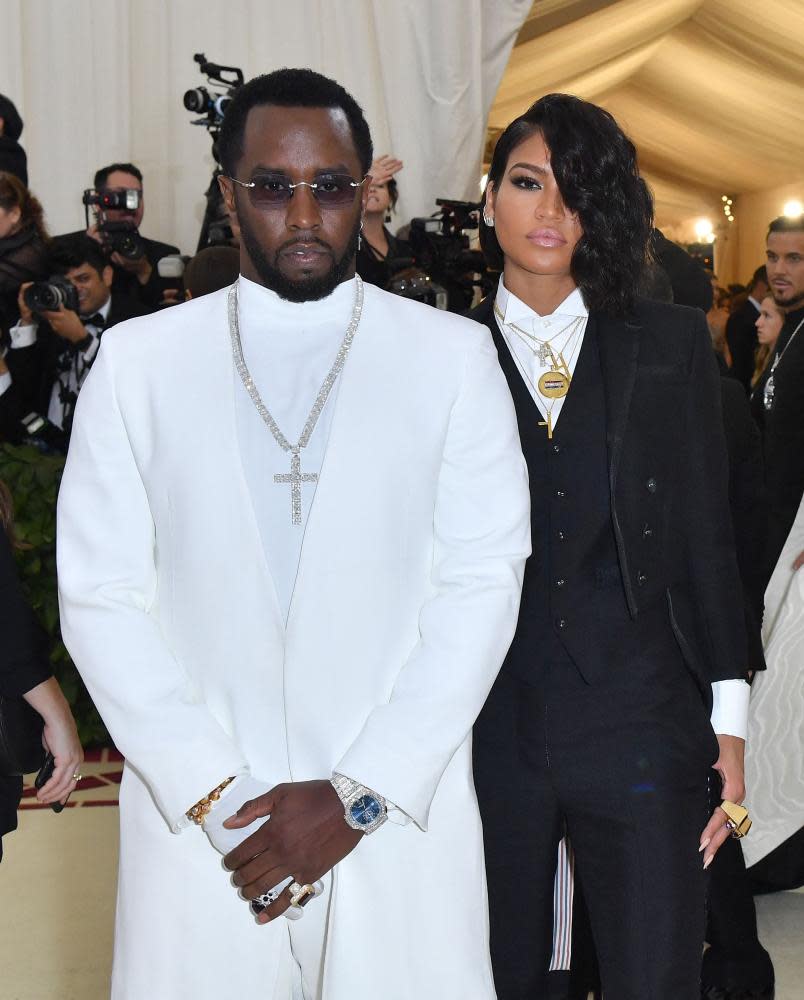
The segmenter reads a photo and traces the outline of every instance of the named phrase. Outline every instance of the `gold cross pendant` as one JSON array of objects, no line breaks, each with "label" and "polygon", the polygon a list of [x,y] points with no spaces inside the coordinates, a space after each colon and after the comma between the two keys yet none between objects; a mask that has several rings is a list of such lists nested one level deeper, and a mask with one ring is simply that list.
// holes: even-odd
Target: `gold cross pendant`
[{"label": "gold cross pendant", "polygon": [[553,436],[553,432],[552,417],[551,413],[547,413],[547,421],[540,421],[537,426],[546,426],[548,430],[548,439],[552,440]]}]

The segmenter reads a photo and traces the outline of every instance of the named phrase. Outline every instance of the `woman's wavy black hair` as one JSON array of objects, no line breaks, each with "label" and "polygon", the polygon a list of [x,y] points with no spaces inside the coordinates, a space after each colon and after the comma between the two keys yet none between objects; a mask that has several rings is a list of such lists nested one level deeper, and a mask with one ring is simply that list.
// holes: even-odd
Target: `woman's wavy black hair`
[{"label": "woman's wavy black hair", "polygon": [[[498,190],[512,151],[535,133],[541,133],[550,154],[551,166],[566,207],[577,214],[584,232],[572,256],[572,276],[583,294],[587,308],[621,316],[631,311],[639,281],[649,256],[649,243],[653,227],[653,202],[649,189],[638,173],[636,149],[610,113],[597,106],[570,95],[552,94],[542,97],[504,130],[496,144],[487,180]],[[494,229],[481,225],[481,245],[491,266],[501,269],[505,260]]]}]

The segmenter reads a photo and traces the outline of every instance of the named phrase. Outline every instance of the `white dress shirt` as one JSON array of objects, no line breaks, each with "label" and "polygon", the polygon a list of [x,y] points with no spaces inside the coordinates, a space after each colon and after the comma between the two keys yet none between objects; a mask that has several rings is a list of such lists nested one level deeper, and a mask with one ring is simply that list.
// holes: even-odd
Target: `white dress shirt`
[{"label": "white dress shirt", "polygon": [[[559,333],[577,318],[581,320],[568,351],[562,352],[570,373],[574,373],[586,328],[588,313],[579,289],[575,288],[550,315],[541,316],[506,289],[501,275],[495,299],[495,314],[501,333],[533,400],[546,421],[549,412],[555,429],[566,396],[553,400],[545,397],[538,391],[538,378],[550,368],[549,362],[542,364],[538,356],[514,327],[543,341],[554,336],[554,344],[560,348],[569,335]],[[719,734],[746,738],[750,688],[745,680],[732,679],[712,683],[713,703],[711,721],[714,731]]]}]

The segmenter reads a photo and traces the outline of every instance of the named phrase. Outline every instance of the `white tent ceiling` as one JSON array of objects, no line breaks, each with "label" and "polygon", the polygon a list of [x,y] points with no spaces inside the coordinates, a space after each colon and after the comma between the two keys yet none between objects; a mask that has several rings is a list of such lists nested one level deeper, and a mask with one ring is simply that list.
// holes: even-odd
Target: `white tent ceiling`
[{"label": "white tent ceiling", "polygon": [[540,95],[552,91],[570,92],[600,104],[612,112],[638,145],[642,167],[655,192],[659,224],[677,229],[690,223],[691,217],[717,209],[722,193],[738,196],[804,181],[804,0],[554,0],[537,0],[519,36],[489,118],[490,139]]}]

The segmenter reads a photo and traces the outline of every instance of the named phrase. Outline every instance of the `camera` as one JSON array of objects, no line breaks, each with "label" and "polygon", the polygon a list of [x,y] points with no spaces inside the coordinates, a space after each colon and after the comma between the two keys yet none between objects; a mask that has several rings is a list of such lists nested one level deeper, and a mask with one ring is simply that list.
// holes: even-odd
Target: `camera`
[{"label": "camera", "polygon": [[481,251],[471,249],[468,232],[479,228],[480,204],[446,199],[436,199],[440,211],[430,217],[412,219],[408,238],[418,264],[431,280],[446,289],[449,311],[462,312],[471,306],[475,288],[479,287],[485,292],[491,288],[492,280],[486,270],[485,260]]},{"label": "camera", "polygon": [[82,199],[84,206],[94,205],[105,211],[110,209],[134,213],[139,209],[141,196],[141,192],[137,189],[107,190],[97,191],[93,189],[86,189]]},{"label": "camera", "polygon": [[138,211],[141,203],[141,191],[131,188],[118,190],[100,190],[88,189],[83,192],[83,202],[87,227],[89,227],[89,208],[93,206],[97,208],[98,230],[104,250],[110,255],[116,252],[128,260],[139,260],[145,255],[145,245],[133,220],[108,220],[106,212],[112,210],[133,215]]},{"label": "camera", "polygon": [[209,187],[205,193],[206,207],[197,249],[218,245],[231,245],[233,234],[217,181],[220,172],[217,142],[224,117],[235,93],[244,84],[244,74],[239,67],[224,66],[210,62],[203,53],[196,53],[193,58],[211,86],[223,88],[220,92],[201,85],[185,92],[183,102],[186,109],[201,116],[190,123],[206,128],[212,141],[212,154],[216,164]]},{"label": "camera", "polygon": [[244,84],[244,76],[241,68],[218,65],[208,61],[203,53],[197,53],[193,57],[210,84],[216,84],[226,89],[221,92],[210,91],[204,85],[186,91],[183,98],[183,103],[186,110],[204,116],[191,123],[203,126],[212,131],[219,129],[226,111],[236,90]]},{"label": "camera", "polygon": [[101,236],[104,249],[110,254],[117,252],[123,257],[130,260],[139,260],[145,255],[145,245],[136,227],[131,222],[121,221],[113,222],[104,220],[98,224],[98,231]]},{"label": "camera", "polygon": [[186,91],[183,99],[184,107],[189,111],[202,114],[215,121],[222,121],[225,112],[231,102],[232,98],[229,93],[220,94],[210,93],[205,87],[198,87]]},{"label": "camera", "polygon": [[54,276],[47,280],[34,283],[24,291],[23,299],[27,307],[33,312],[58,311],[62,306],[67,310],[78,312],[79,308],[78,292],[74,285],[64,276]]}]

